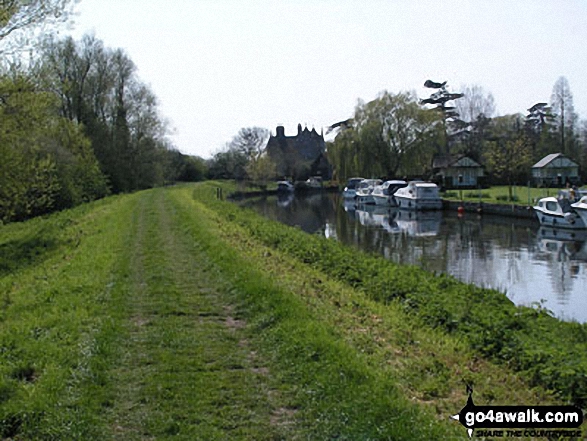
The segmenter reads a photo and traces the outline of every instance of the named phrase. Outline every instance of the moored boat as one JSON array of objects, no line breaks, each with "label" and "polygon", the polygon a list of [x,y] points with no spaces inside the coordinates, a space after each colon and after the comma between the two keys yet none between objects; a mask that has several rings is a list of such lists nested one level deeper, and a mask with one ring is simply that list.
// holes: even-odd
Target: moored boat
[{"label": "moored boat", "polygon": [[429,182],[415,181],[410,181],[407,186],[399,189],[395,192],[394,197],[397,202],[398,207],[403,209],[424,210],[438,210],[442,208],[442,201],[439,194],[439,189],[437,185]]},{"label": "moored boat", "polygon": [[279,181],[277,184],[277,192],[282,194],[289,193],[293,193],[295,189],[294,185],[292,184],[288,181]]},{"label": "moored boat", "polygon": [[537,215],[539,221],[541,225],[563,228],[582,229],[587,228],[587,224],[583,220],[574,207],[572,207],[568,199],[558,199],[554,197],[546,197],[540,199],[537,205],[533,207]]},{"label": "moored boat", "polygon": [[404,187],[408,185],[406,181],[400,180],[388,180],[373,189],[372,196],[376,205],[389,206],[393,207],[397,206],[397,202],[394,197],[395,192],[399,189]]},{"label": "moored boat", "polygon": [[583,196],[579,201],[570,205],[573,209],[581,219],[583,223],[587,226],[587,196]]},{"label": "moored boat", "polygon": [[375,202],[372,194],[375,187],[376,187],[382,184],[382,181],[379,179],[365,179],[359,183],[356,192],[356,199],[357,203],[362,204],[374,204]]},{"label": "moored boat", "polygon": [[345,187],[343,191],[343,197],[345,198],[354,199],[356,195],[356,190],[359,183],[364,180],[364,178],[356,177],[355,178],[351,178],[347,181],[347,185]]}]

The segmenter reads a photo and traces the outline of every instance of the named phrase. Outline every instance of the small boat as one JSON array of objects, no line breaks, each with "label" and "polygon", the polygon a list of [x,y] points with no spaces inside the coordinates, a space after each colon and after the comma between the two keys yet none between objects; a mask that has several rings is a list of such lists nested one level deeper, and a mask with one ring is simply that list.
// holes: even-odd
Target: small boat
[{"label": "small boat", "polygon": [[365,179],[360,182],[357,188],[356,193],[356,199],[357,203],[362,204],[373,204],[375,203],[374,199],[372,195],[374,188],[382,184],[382,181],[379,179]]},{"label": "small boat", "polygon": [[397,202],[398,207],[403,209],[422,210],[438,210],[442,208],[442,201],[439,194],[439,189],[437,185],[429,182],[415,181],[410,181],[407,186],[399,189],[395,192],[394,197]]},{"label": "small boat", "polygon": [[279,181],[277,184],[277,192],[280,193],[293,193],[295,189],[293,185],[288,181]]},{"label": "small boat", "polygon": [[587,226],[587,196],[583,196],[578,202],[571,204],[572,209],[574,210],[581,219],[583,223]]},{"label": "small boat", "polygon": [[576,210],[571,205],[568,199],[558,199],[554,197],[546,197],[540,199],[537,205],[533,207],[537,215],[539,221],[541,225],[562,228],[582,229],[587,228],[587,224],[583,220]]},{"label": "small boat", "polygon": [[356,195],[356,190],[359,183],[364,180],[364,178],[356,177],[354,178],[350,178],[347,182],[347,184],[343,191],[343,197],[345,198],[354,199]]},{"label": "small boat", "polygon": [[399,189],[404,187],[408,185],[406,181],[400,180],[390,180],[385,182],[379,186],[375,187],[372,193],[372,196],[376,205],[389,206],[394,207],[398,205],[393,195]]},{"label": "small boat", "polygon": [[321,189],[323,186],[322,178],[318,176],[314,176],[309,178],[305,181],[305,183],[308,188],[315,189]]}]

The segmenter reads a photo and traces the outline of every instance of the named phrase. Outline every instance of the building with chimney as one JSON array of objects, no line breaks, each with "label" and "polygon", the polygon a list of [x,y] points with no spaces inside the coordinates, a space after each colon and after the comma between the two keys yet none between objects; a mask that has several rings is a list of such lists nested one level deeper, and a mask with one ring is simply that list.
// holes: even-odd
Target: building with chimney
[{"label": "building with chimney", "polygon": [[283,126],[277,126],[275,136],[271,134],[266,147],[266,151],[275,164],[278,174],[283,177],[295,180],[304,180],[311,176],[320,176],[324,179],[331,179],[332,168],[326,157],[324,137],[322,133],[318,134],[315,129],[302,128],[301,124],[298,124],[298,131],[296,135],[287,137]]}]

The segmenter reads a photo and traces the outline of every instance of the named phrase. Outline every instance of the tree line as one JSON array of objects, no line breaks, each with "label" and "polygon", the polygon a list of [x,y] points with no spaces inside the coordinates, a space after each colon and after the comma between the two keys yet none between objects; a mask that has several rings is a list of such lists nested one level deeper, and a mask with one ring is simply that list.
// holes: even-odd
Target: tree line
[{"label": "tree line", "polygon": [[442,94],[446,83],[425,82],[437,90],[429,99],[419,99],[414,92],[391,93],[383,90],[374,101],[366,102],[359,100],[352,118],[332,125],[331,130],[338,130],[335,140],[327,145],[328,158],[332,162],[337,180],[343,181],[353,176],[378,177],[433,177],[432,163],[435,157],[446,155],[466,155],[484,165],[490,181],[527,183],[530,179],[531,166],[548,154],[560,152],[577,162],[581,166],[583,182],[587,180],[587,121],[581,121],[574,110],[572,93],[566,77],[560,77],[554,85],[550,103],[540,102],[530,106],[526,114],[518,113],[494,117],[495,107],[493,96],[478,85],[464,86],[461,93],[447,93],[444,100]]},{"label": "tree line", "polygon": [[[0,196],[0,222],[24,219],[106,196],[111,193],[127,192],[162,185],[179,180],[200,180],[206,176],[206,163],[200,158],[185,155],[174,149],[168,138],[168,126],[160,114],[157,99],[149,87],[138,78],[136,66],[123,50],[108,48],[94,36],[86,35],[79,42],[70,37],[58,39],[50,35],[36,44],[28,59],[14,57],[11,63],[5,61],[0,69]],[[51,17],[69,2],[63,1],[38,1],[8,2],[0,8],[0,43],[4,43],[3,38],[27,25],[18,21],[27,17],[26,8],[36,7],[33,12],[45,11]],[[15,42],[2,46],[3,51],[13,51]]]}]

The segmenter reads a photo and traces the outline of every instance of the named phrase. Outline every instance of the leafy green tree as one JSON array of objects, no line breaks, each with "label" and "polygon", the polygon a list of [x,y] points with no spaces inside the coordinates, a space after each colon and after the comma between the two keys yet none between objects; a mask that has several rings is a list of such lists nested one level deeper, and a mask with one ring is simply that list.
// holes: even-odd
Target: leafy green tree
[{"label": "leafy green tree", "polygon": [[496,180],[507,183],[509,190],[509,197],[512,201],[512,187],[515,182],[525,182],[528,180],[531,166],[533,162],[532,157],[531,145],[523,130],[523,120],[521,115],[507,115],[502,117],[494,118],[492,126],[490,140],[486,143],[485,158],[485,163],[487,164],[488,170]]},{"label": "leafy green tree", "polygon": [[263,189],[266,189],[268,181],[275,179],[277,172],[276,166],[275,164],[268,154],[264,154],[248,162],[246,168],[247,175],[251,181]]},{"label": "leafy green tree", "polygon": [[95,37],[85,35],[79,43],[70,38],[60,40],[50,38],[45,41],[38,61],[35,66],[36,73],[44,87],[59,97],[61,114],[72,121],[83,125],[85,133],[91,141],[91,146],[100,164],[101,169],[107,176],[114,192],[123,192],[156,186],[175,179],[170,173],[166,122],[159,115],[157,99],[147,86],[138,79],[134,62],[121,50],[108,49]]},{"label": "leafy green tree", "polygon": [[0,163],[0,221],[19,220],[101,197],[107,194],[106,181],[99,169],[97,162],[79,126],[59,116],[57,103],[53,94],[40,90],[31,79],[23,75],[13,78],[4,76],[0,78],[0,155],[3,159]]},{"label": "leafy green tree", "polygon": [[525,119],[524,126],[525,134],[531,146],[532,156],[533,161],[536,162],[548,154],[553,153],[557,151],[556,141],[555,116],[552,112],[552,108],[545,103],[537,103],[528,109],[528,114]]},{"label": "leafy green tree", "polygon": [[440,135],[439,114],[427,111],[420,106],[414,93],[404,92],[394,94],[384,91],[373,101],[366,103],[360,101],[356,108],[354,117],[345,124],[345,130],[340,131],[332,145],[328,149],[328,155],[334,166],[336,175],[341,181],[358,175],[368,177],[393,177],[426,173],[430,168],[436,144]]}]

